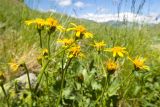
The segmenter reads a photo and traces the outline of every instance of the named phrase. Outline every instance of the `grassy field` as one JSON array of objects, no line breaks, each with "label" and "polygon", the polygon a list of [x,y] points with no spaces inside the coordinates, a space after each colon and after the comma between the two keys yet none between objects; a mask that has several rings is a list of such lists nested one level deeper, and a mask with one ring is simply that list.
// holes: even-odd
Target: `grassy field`
[{"label": "grassy field", "polygon": [[[21,89],[16,90],[16,83],[14,88],[6,91],[6,95],[1,97],[0,105],[3,107],[7,106],[7,104],[11,107],[64,107],[132,107],[160,107],[160,71],[159,73],[160,67],[160,30],[159,32],[160,25],[140,25],[138,26],[133,24],[129,26],[125,25],[121,26],[113,26],[103,23],[98,23],[88,20],[71,18],[69,16],[57,13],[44,13],[28,8],[24,3],[17,0],[0,0],[0,72],[0,83],[2,90],[5,83],[7,83],[24,74],[32,71],[38,78],[34,86]],[[75,33],[76,31],[58,31],[58,24],[55,31],[46,25],[40,26],[38,29],[34,24],[26,25],[25,21],[30,19],[41,18],[45,20],[50,17],[55,18],[63,27],[67,29],[74,26],[69,23],[74,23],[77,25],[83,25],[87,30],[79,30],[81,34],[78,37]],[[131,62],[130,58],[133,59],[138,56],[146,58],[146,62],[139,67],[135,60]],[[114,52],[112,52],[114,47],[125,47],[124,51],[118,50],[118,55],[113,55]],[[64,44],[64,41],[56,42],[64,38],[73,39],[72,43],[68,42]],[[93,34],[93,38],[85,38],[85,32],[89,32]],[[18,66],[18,67],[15,71],[9,62]],[[40,33],[41,35],[42,43],[43,47],[40,46]],[[145,65],[149,67],[149,70],[144,67]],[[139,60],[138,64],[142,62],[140,58]],[[125,54],[122,58],[120,54]]]}]

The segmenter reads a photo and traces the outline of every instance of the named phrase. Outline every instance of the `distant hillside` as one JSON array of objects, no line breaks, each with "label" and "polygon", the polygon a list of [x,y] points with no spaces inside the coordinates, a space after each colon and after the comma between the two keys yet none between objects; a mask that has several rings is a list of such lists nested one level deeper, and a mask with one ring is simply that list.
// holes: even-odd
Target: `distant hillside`
[{"label": "distant hillside", "polygon": [[28,7],[24,4],[23,0],[0,0],[0,26],[1,28],[2,24],[6,26],[9,26],[15,29],[19,29],[17,28],[20,27],[23,22],[24,24],[24,20],[36,18],[38,17],[43,18],[49,17],[50,15],[53,16],[63,23],[67,22],[69,22],[65,20],[71,20],[69,21],[80,23],[84,23],[88,25],[88,23],[93,24],[98,24],[92,21],[81,19],[77,19],[72,17],[66,16],[68,15],[63,14],[48,12],[43,13],[37,10],[33,10]]}]

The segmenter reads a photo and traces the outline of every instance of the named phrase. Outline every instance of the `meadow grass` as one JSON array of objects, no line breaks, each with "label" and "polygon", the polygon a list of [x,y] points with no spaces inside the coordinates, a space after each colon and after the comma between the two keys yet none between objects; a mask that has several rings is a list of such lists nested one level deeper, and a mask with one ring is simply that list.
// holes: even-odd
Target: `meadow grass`
[{"label": "meadow grass", "polygon": [[[52,107],[58,107],[63,106],[72,107],[98,107],[115,106],[126,107],[131,106],[135,107],[142,106],[152,106],[157,107],[160,105],[159,98],[160,95],[159,90],[160,75],[159,70],[160,59],[159,54],[160,50],[155,47],[159,45],[158,39],[160,34],[159,30],[159,25],[150,26],[150,25],[133,26],[111,26],[104,23],[98,23],[86,20],[72,18],[66,15],[48,12],[44,13],[29,9],[27,6],[17,0],[0,0],[0,66],[0,71],[2,71],[6,74],[7,82],[27,72],[24,71],[17,71],[15,75],[7,64],[15,59],[17,61],[22,60],[25,62],[21,65],[27,68],[29,72],[33,72],[37,75],[38,79],[35,87],[28,88],[25,90],[21,90],[14,96],[6,95],[9,97],[2,97],[0,102],[3,106],[7,105],[7,101],[9,98],[9,106],[21,106]],[[35,26],[34,25],[28,26],[25,23],[26,20],[38,18],[45,19],[49,17],[53,17],[58,20],[61,25],[67,28],[71,27],[70,22],[83,25],[87,30],[93,34],[93,38],[85,39],[84,38],[74,42],[80,46],[85,57],[72,57],[68,58],[68,54],[73,53],[70,49],[72,45],[65,48],[61,47],[61,45],[57,43],[57,40],[64,38],[75,38],[75,33],[71,31],[69,32],[62,32],[56,31],[51,34],[49,46],[50,46],[50,53],[46,52],[46,54],[41,53],[41,49],[39,45],[39,35]],[[133,64],[126,54],[124,58],[114,58],[111,52],[107,52],[103,51],[99,52],[93,47],[94,41],[102,41],[106,44],[105,49],[112,48],[116,46],[125,47],[130,57],[134,57],[138,55],[147,58],[146,63],[151,69],[148,71],[135,71]],[[118,63],[118,67],[112,75],[108,72],[105,63],[110,59],[115,59]],[[44,29],[41,33],[43,46],[44,48],[48,48],[48,31]],[[37,57],[42,54],[41,65],[37,61]],[[17,95],[27,93],[27,97],[21,98]]]}]

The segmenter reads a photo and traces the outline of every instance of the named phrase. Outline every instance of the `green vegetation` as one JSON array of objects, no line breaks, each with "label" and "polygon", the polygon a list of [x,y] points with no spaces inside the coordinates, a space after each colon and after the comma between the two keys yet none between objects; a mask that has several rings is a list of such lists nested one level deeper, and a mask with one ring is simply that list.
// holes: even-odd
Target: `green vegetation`
[{"label": "green vegetation", "polygon": [[[126,107],[130,106],[137,107],[143,106],[156,107],[160,107],[160,74],[159,70],[160,58],[159,54],[160,50],[159,45],[160,36],[159,25],[148,25],[138,26],[133,24],[132,26],[110,26],[106,24],[80,19],[72,18],[66,15],[55,13],[42,13],[28,8],[22,1],[16,0],[0,0],[0,69],[3,73],[0,74],[0,85],[6,97],[2,96],[0,102],[1,106],[7,106],[7,104],[12,107],[19,106],[24,107],[28,106],[39,107],[59,107],[63,106],[70,107],[107,107],[114,106]],[[80,38],[77,36],[75,40],[75,31],[58,31],[58,29],[49,33],[49,27],[40,27],[38,33],[35,25],[33,24],[27,26],[24,21],[37,18],[47,19],[49,16],[58,20],[60,24],[66,28],[74,27],[69,23],[71,22],[77,25],[83,25],[87,30],[93,34],[93,38]],[[34,87],[30,84],[27,89],[17,89],[16,81],[14,88],[5,91],[4,82],[4,77],[6,83],[11,81],[25,73],[27,73],[32,72],[36,74],[38,78]],[[133,57],[140,56],[146,58],[145,65],[149,66],[150,70],[133,67],[133,62],[128,59],[128,57],[135,58]],[[108,50],[116,46],[125,47],[127,52],[124,52],[124,57],[118,57],[120,56],[113,57],[113,53]],[[63,42],[58,43],[57,40],[63,39],[66,38],[72,38],[74,42],[67,46],[63,47]],[[106,63],[109,59],[113,60],[114,69],[110,70]],[[104,41],[104,47],[102,46],[99,51],[95,45],[95,41],[99,42]],[[13,63],[18,67],[15,71],[8,66],[13,64]],[[41,49],[40,44],[40,33],[41,31],[42,40],[42,44],[45,49]],[[82,52],[77,48],[80,45]],[[77,54],[74,54],[75,49]]]}]

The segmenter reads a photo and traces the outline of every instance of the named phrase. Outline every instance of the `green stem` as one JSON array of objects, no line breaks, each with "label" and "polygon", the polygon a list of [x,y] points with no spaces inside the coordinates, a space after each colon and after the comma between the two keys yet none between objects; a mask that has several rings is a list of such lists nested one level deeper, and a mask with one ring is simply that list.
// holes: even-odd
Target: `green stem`
[{"label": "green stem", "polygon": [[64,83],[65,77],[66,72],[72,60],[72,59],[71,57],[68,61],[68,62],[64,69],[62,69],[62,77],[61,88],[59,97],[57,102],[56,107],[58,107],[59,104],[61,99],[62,99],[63,96],[62,95]]},{"label": "green stem", "polygon": [[116,56],[114,61],[116,62],[118,58],[118,56]]},{"label": "green stem", "polygon": [[[32,89],[30,80],[29,71],[25,63],[23,65],[26,71],[28,80],[29,87],[31,94],[32,97]],[[32,100],[31,98],[31,103],[30,107],[32,107]]]},{"label": "green stem", "polygon": [[46,78],[47,90],[48,97],[49,101],[49,107],[51,106],[51,102],[50,98],[49,89],[48,76],[48,72],[46,73],[44,72]]},{"label": "green stem", "polygon": [[100,96],[98,97],[94,105],[96,105],[98,102],[103,96],[106,89],[106,85],[107,87],[106,83],[108,80],[108,75],[106,80],[106,76],[105,79],[105,84],[104,82],[105,85]]},{"label": "green stem", "polygon": [[44,73],[46,68],[47,68],[48,65],[50,61],[49,59],[48,61],[42,68],[39,75],[38,74],[38,79],[34,92],[35,94],[38,88]]},{"label": "green stem", "polygon": [[[102,92],[100,96],[99,95],[97,99],[94,104],[95,106],[102,97],[103,99],[103,96],[105,92],[106,88],[107,88],[109,83],[107,82],[109,77],[108,78],[108,73],[106,77],[106,73],[104,72],[106,72],[104,67],[102,66],[102,68],[103,72],[101,73],[105,73],[105,84],[104,82],[105,85],[103,89],[102,88]],[[100,62],[100,56],[98,56],[98,61],[97,61],[99,65],[102,65],[103,65],[102,60]]]},{"label": "green stem", "polygon": [[26,71],[28,79],[28,82],[31,93],[32,91],[30,79],[29,72],[27,67],[25,63],[24,62],[24,67]]},{"label": "green stem", "polygon": [[42,41],[41,30],[38,29],[38,33],[40,38],[40,47],[43,48],[42,43]]},{"label": "green stem", "polygon": [[124,98],[130,88],[130,85],[132,81],[133,83],[132,79],[133,81],[133,74],[132,76],[128,82],[128,85],[127,83],[125,87],[126,89],[124,93],[123,92],[123,97],[121,98]]},{"label": "green stem", "polygon": [[[81,81],[81,86],[80,90],[82,97],[84,94],[83,87],[83,83]],[[84,107],[83,100],[83,96],[81,102],[82,100],[82,107]]]},{"label": "green stem", "polygon": [[10,107],[9,104],[9,102],[7,94],[3,85],[1,85],[2,90],[5,96],[7,102],[7,106]]},{"label": "green stem", "polygon": [[129,79],[129,78],[132,74],[134,72],[131,72],[127,77],[127,78],[122,81],[118,86],[113,89],[113,90],[117,90],[117,88],[119,88],[125,81]]},{"label": "green stem", "polygon": [[50,57],[50,39],[51,33],[48,33],[48,51]]}]

